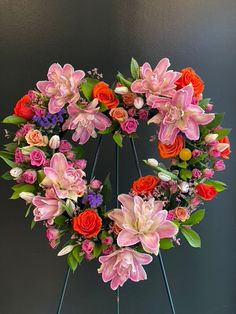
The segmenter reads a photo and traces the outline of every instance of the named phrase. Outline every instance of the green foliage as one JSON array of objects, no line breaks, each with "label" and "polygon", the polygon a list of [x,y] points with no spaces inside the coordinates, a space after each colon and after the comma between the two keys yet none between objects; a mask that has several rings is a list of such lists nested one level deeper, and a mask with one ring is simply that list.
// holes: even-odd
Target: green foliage
[{"label": "green foliage", "polygon": [[169,239],[165,238],[167,239],[161,239],[160,242],[160,249],[162,249],[166,250],[170,249],[174,247],[173,242]]},{"label": "green foliage", "polygon": [[9,159],[13,158],[12,157],[12,155],[10,155],[10,153],[3,151],[1,151],[0,153],[0,157],[3,161],[4,160],[5,163],[12,168],[16,167],[17,166],[16,163],[15,163]]},{"label": "green foliage", "polygon": [[73,202],[69,199],[67,199],[66,203],[61,205],[62,207],[67,213],[70,217],[73,217],[74,210],[74,206]]},{"label": "green foliage", "polygon": [[200,248],[201,246],[201,241],[200,237],[197,232],[196,232],[190,228],[187,228],[183,226],[181,226],[180,229],[183,235],[190,245],[195,248]]},{"label": "green foliage", "polygon": [[26,122],[26,119],[23,118],[16,115],[11,115],[7,117],[2,121],[2,123],[9,124],[13,124],[17,125],[22,124]]},{"label": "green foliage", "polygon": [[42,182],[45,177],[45,174],[43,170],[38,170],[37,173],[37,179],[39,184]]},{"label": "green foliage", "polygon": [[72,252],[70,253],[69,254],[67,258],[67,261],[69,266],[73,272],[75,271],[78,265],[78,263]]},{"label": "green foliage", "polygon": [[82,253],[81,255],[81,247],[79,246],[75,246],[73,250],[72,249],[72,254],[74,258],[78,264],[81,264],[82,260],[83,262],[84,256]]},{"label": "green foliage", "polygon": [[201,209],[196,211],[190,216],[190,218],[184,222],[183,221],[183,225],[195,225],[201,222],[205,215],[205,209]]},{"label": "green foliage", "polygon": [[54,218],[54,223],[59,226],[63,226],[65,224],[66,218],[65,216],[61,215]]},{"label": "green foliage", "polygon": [[30,226],[31,230],[33,230],[34,226],[35,228],[36,223],[37,222],[33,219],[31,223],[31,228]]},{"label": "green foliage", "polygon": [[133,78],[134,80],[135,78],[135,80],[139,78],[139,72],[140,68],[138,63],[133,57],[131,60],[130,67],[130,71]]},{"label": "green foliage", "polygon": [[192,178],[192,174],[191,170],[187,169],[181,169],[180,172],[180,178],[186,181],[187,179],[191,179]]},{"label": "green foliage", "polygon": [[80,86],[83,94],[87,101],[91,101],[92,97],[92,92],[94,87],[99,81],[95,79],[91,78],[86,78],[86,82],[81,84]]},{"label": "green foliage", "polygon": [[105,104],[101,103],[100,104],[100,109],[99,110],[100,112],[104,112],[108,110],[108,108]]},{"label": "green foliage", "polygon": [[103,183],[103,187],[101,193],[103,197],[103,201],[106,205],[107,204],[111,201],[112,197],[112,188],[110,178],[110,172],[106,177]]},{"label": "green foliage", "polygon": [[12,180],[13,178],[10,174],[10,172],[8,171],[4,173],[1,177],[2,179],[7,180]]},{"label": "green foliage", "polygon": [[18,146],[19,145],[15,142],[13,142],[11,143],[5,144],[4,146],[6,151],[11,152],[9,153],[14,153],[16,149]]},{"label": "green foliage", "polygon": [[208,105],[209,104],[211,99],[209,98],[205,98],[203,99],[199,102],[199,106],[203,109],[205,110],[207,104]]},{"label": "green foliage", "polygon": [[93,256],[96,258],[101,254],[102,250],[102,243],[96,243],[94,246],[93,252]]},{"label": "green foliage", "polygon": [[123,142],[123,138],[121,134],[119,133],[117,133],[113,135],[113,139],[115,142],[119,147],[123,147],[123,143],[121,142]]},{"label": "green foliage", "polygon": [[214,129],[214,133],[218,134],[218,136],[217,140],[221,139],[227,136],[228,136],[231,131],[231,129],[229,128],[223,128],[225,129],[215,130]]},{"label": "green foliage", "polygon": [[195,158],[192,158],[189,162],[190,165],[193,165],[198,163],[204,160],[207,156],[207,154],[202,154],[197,157]]},{"label": "green foliage", "polygon": [[218,126],[220,125],[224,118],[224,113],[216,113],[215,116],[214,120],[210,123],[207,126],[208,129],[213,129]]},{"label": "green foliage", "polygon": [[212,180],[208,180],[204,182],[206,183],[204,184],[207,184],[215,187],[215,188],[217,192],[221,192],[225,190],[227,186],[226,185],[224,182]]},{"label": "green foliage", "polygon": [[14,185],[12,188],[14,192],[12,195],[10,199],[17,199],[19,198],[19,194],[22,192],[29,192],[33,193],[35,190],[35,186],[30,184],[16,184],[18,185]]},{"label": "green foliage", "polygon": [[116,128],[117,124],[113,122],[109,128],[108,126],[105,130],[99,131],[98,132],[99,134],[103,134],[103,135],[111,133]]},{"label": "green foliage", "polygon": [[117,80],[123,85],[129,88],[130,88],[130,85],[131,87],[132,82],[126,79],[125,78],[119,71],[117,75]]},{"label": "green foliage", "polygon": [[178,166],[180,168],[186,169],[188,165],[189,164],[185,161],[178,163],[175,165]]},{"label": "green foliage", "polygon": [[82,159],[84,157],[85,153],[85,151],[83,145],[77,145],[73,147],[72,151],[75,155],[77,160],[78,159]]}]

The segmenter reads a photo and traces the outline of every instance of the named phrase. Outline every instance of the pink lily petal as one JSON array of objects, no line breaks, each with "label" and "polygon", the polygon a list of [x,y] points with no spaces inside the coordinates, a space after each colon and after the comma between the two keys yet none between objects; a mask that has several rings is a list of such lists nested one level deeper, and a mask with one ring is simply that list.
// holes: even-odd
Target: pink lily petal
[{"label": "pink lily petal", "polygon": [[152,232],[154,233],[147,234],[143,234],[138,237],[140,237],[140,241],[144,250],[149,253],[151,253],[157,255],[158,255],[159,249],[159,236],[157,232]]},{"label": "pink lily petal", "polygon": [[177,234],[178,232],[178,228],[175,224],[170,221],[167,221],[158,227],[158,233],[161,239],[164,238],[171,238]]},{"label": "pink lily petal", "polygon": [[139,237],[137,235],[133,234],[128,231],[124,230],[123,230],[118,234],[117,241],[118,246],[122,247],[126,246],[130,246],[135,244],[139,242]]}]

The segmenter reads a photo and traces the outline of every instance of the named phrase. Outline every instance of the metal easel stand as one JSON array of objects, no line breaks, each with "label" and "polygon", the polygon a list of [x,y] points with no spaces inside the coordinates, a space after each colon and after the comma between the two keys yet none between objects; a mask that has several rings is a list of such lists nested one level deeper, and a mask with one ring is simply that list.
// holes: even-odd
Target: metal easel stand
[{"label": "metal easel stand", "polygon": [[[159,252],[158,256],[165,286],[172,314],[176,314],[172,296],[169,285],[168,280],[165,269],[164,264],[162,257],[161,252]],[[65,278],[59,301],[57,312],[57,314],[61,314],[61,311],[66,291],[70,274],[70,268],[68,267]],[[100,135],[97,146],[91,173],[90,177],[90,181],[93,178],[97,163],[101,145],[102,135]],[[120,185],[119,178],[119,148],[116,144],[116,196],[120,195],[119,194],[119,183]],[[136,165],[137,171],[139,176],[142,176],[141,168],[140,165],[135,145],[133,138],[130,139],[130,140],[133,153]],[[116,314],[120,314],[120,290],[119,287],[116,291]],[[116,205],[118,208],[119,204],[118,199],[117,198]]]}]

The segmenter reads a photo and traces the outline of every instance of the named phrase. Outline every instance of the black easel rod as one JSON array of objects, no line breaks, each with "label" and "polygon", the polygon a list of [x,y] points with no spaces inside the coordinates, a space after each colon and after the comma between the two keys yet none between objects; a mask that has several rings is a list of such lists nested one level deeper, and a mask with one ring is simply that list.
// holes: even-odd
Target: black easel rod
[{"label": "black easel rod", "polygon": [[[164,263],[162,257],[160,250],[158,256],[160,264],[163,277],[169,302],[172,312],[172,314],[176,314],[175,309],[171,292],[168,280],[165,269]],[[135,145],[134,140],[132,137],[130,140],[132,149],[134,156],[136,164],[137,171],[139,176],[142,176],[141,168],[140,166],[138,157]]]},{"label": "black easel rod", "polygon": [[[118,199],[119,191],[119,179],[120,175],[119,166],[119,148],[117,144],[115,144],[116,150],[116,205],[118,209],[119,203]],[[120,314],[120,291],[119,286],[116,291],[116,313],[119,314]]]}]

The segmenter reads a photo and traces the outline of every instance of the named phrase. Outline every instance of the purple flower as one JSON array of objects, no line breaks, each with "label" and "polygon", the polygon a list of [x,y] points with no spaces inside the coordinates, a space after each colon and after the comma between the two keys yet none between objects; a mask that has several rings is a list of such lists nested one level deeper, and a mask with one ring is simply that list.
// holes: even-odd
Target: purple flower
[{"label": "purple flower", "polygon": [[29,169],[27,170],[23,173],[22,178],[23,179],[25,183],[29,184],[33,184],[35,183],[37,179],[37,175],[36,171]]},{"label": "purple flower", "polygon": [[102,195],[98,193],[99,194],[97,194],[93,192],[89,192],[86,196],[83,197],[82,202],[84,204],[89,204],[90,207],[95,208],[101,205],[103,201],[103,199]]},{"label": "purple flower", "polygon": [[132,133],[136,132],[138,125],[139,124],[137,120],[133,118],[128,118],[127,120],[123,121],[120,125],[122,130],[128,134],[132,134]]},{"label": "purple flower", "polygon": [[54,114],[58,112],[63,108],[66,103],[75,104],[78,100],[80,96],[79,93],[78,87],[85,75],[84,71],[79,70],[75,71],[71,64],[65,64],[62,69],[61,64],[55,63],[50,66],[48,73],[48,81],[39,81],[37,84],[37,88],[45,95],[50,98],[48,106],[50,113]]},{"label": "purple flower", "polygon": [[30,154],[30,161],[32,166],[39,166],[37,167],[44,165],[45,161],[46,161],[46,157],[44,152],[42,150],[38,149],[34,149]]}]

